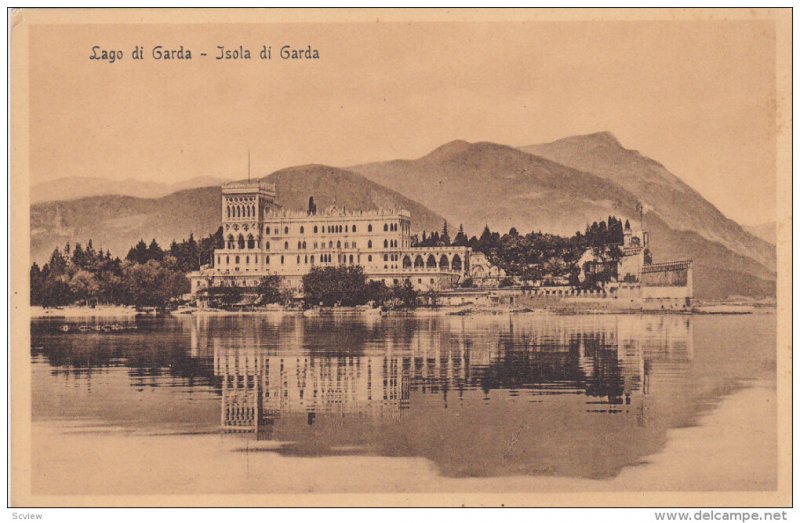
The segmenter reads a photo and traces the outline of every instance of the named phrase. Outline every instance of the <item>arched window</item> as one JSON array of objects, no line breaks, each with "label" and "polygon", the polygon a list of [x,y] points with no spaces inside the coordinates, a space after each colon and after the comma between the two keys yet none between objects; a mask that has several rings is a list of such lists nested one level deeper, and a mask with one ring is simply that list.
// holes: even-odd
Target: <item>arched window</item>
[{"label": "arched window", "polygon": [[306,249],[307,247],[306,241],[303,241],[302,244],[302,249]]},{"label": "arched window", "polygon": [[226,207],[227,213],[227,217],[230,218],[231,216],[231,211],[230,206],[228,206]]},{"label": "arched window", "polygon": [[[244,238],[242,234],[239,234],[237,242],[238,244],[238,248],[240,249],[244,249],[245,245],[245,241]],[[238,264],[238,259],[237,262]]]},{"label": "arched window", "polygon": [[388,240],[384,240],[384,248],[388,248]]},{"label": "arched window", "polygon": [[233,249],[234,247],[234,239],[233,235],[229,234],[227,241],[227,248],[229,249]]},{"label": "arched window", "polygon": [[266,264],[269,264],[270,262],[270,256],[266,256],[265,260]]},{"label": "arched window", "polygon": [[404,269],[410,268],[412,266],[412,262],[410,257],[406,255],[407,256],[404,256],[402,265]]},{"label": "arched window", "polygon": [[432,254],[428,256],[427,263],[427,265],[426,263],[427,268],[436,268],[437,263],[435,258]]},{"label": "arched window", "polygon": [[297,257],[296,262],[298,266],[300,263],[301,258],[300,255],[297,255]]},{"label": "arched window", "polygon": [[249,265],[250,259],[249,255],[245,257],[245,264],[248,265]]},{"label": "arched window", "polygon": [[445,270],[449,270],[450,266],[449,260],[448,260],[447,256],[443,255],[441,255],[439,262],[439,268]]},{"label": "arched window", "polygon": [[388,224],[384,223],[383,229],[385,233],[386,232],[388,231]]},{"label": "arched window", "polygon": [[255,241],[252,235],[253,234],[249,234],[247,240],[247,247],[248,249],[252,249],[255,248]]},{"label": "arched window", "polygon": [[345,231],[343,232],[349,232],[348,229],[348,225],[343,226],[345,227]]},{"label": "arched window", "polygon": [[318,233],[318,227],[315,225],[313,229],[313,231],[315,234]]},{"label": "arched window", "polygon": [[315,262],[315,258],[314,255],[311,255],[310,260],[311,265],[313,266]]},{"label": "arched window", "polygon": [[372,224],[368,224],[368,232],[372,232],[373,228],[372,230]]},{"label": "arched window", "polygon": [[462,262],[460,256],[457,254],[453,256],[452,263],[452,269],[456,271],[460,271],[462,267]]},{"label": "arched window", "polygon": [[414,267],[417,268],[422,268],[424,267],[424,263],[423,259],[421,255],[417,255],[414,262]]},{"label": "arched window", "polygon": [[300,234],[304,234],[304,226],[300,226]]},{"label": "arched window", "polygon": [[372,262],[372,255],[370,255],[372,254],[368,255],[368,262]]},{"label": "arched window", "polygon": [[336,248],[337,246],[337,249],[341,248],[341,241],[337,241]]},{"label": "arched window", "polygon": [[388,255],[386,254],[384,254],[383,259],[384,257],[384,261],[388,261]]},{"label": "arched window", "polygon": [[288,241],[285,241],[284,244],[284,250],[288,250],[289,249],[288,245]]},{"label": "arched window", "polygon": [[372,246],[372,240],[368,240],[368,248],[370,248],[371,250]]},{"label": "arched window", "polygon": [[289,230],[288,226],[287,225],[284,229],[284,234],[288,234]]},{"label": "arched window", "polygon": [[266,234],[268,234],[269,236],[270,232],[270,228],[268,225],[266,228],[266,232],[265,230]]},{"label": "arched window", "polygon": [[235,263],[237,266],[240,262],[240,258],[237,254],[237,256],[235,256]]},{"label": "arched window", "polygon": [[298,241],[297,245],[297,249],[300,250],[302,246],[302,242],[300,241]]},{"label": "arched window", "polygon": [[268,240],[266,243],[266,249],[269,250],[270,248],[270,243]]},{"label": "arched window", "polygon": [[352,232],[355,233],[357,232],[357,228],[355,224],[353,224],[352,228]]},{"label": "arched window", "polygon": [[284,257],[285,256],[281,255],[280,263],[283,264],[284,264]]},{"label": "arched window", "polygon": [[352,254],[350,255],[349,256],[349,263],[352,264],[353,264],[354,259]]},{"label": "arched window", "polygon": [[229,265],[230,263],[230,257],[228,256],[226,256],[226,265]]}]

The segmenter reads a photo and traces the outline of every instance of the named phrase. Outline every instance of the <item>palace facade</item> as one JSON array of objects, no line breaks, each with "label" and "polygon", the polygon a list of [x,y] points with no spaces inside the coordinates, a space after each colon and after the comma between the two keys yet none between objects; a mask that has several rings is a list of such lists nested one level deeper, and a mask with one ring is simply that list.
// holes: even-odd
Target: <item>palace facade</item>
[{"label": "palace facade", "polygon": [[228,183],[222,187],[221,215],[225,246],[215,250],[213,266],[206,266],[189,275],[193,295],[210,286],[231,285],[254,287],[266,275],[280,275],[288,285],[298,289],[302,284],[302,277],[314,267],[341,266],[361,266],[369,279],[383,281],[388,285],[410,281],[418,291],[451,289],[469,274],[471,250],[467,247],[411,247],[411,215],[405,210],[377,210],[371,211],[349,210],[333,206],[318,213],[312,197],[306,212],[288,211],[275,203],[276,190],[274,185],[256,181]]}]

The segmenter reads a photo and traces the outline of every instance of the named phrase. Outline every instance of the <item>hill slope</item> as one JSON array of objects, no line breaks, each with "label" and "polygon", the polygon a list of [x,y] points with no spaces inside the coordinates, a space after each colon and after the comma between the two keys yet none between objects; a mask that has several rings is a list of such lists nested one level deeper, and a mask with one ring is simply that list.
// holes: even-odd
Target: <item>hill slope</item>
[{"label": "hill slope", "polygon": [[743,228],[749,233],[773,245],[776,245],[777,237],[777,224],[774,222],[768,222],[757,225],[743,225]]},{"label": "hill slope", "polygon": [[571,234],[587,225],[612,213],[630,215],[634,213],[636,200],[632,195],[600,177],[585,173],[504,145],[485,142],[472,144],[456,140],[417,160],[399,160],[361,165],[350,168],[379,183],[404,194],[462,223],[469,234],[479,234],[486,223],[494,230],[506,231],[513,226],[526,231],[532,229],[561,234]]},{"label": "hill slope", "polygon": [[40,203],[50,201],[63,201],[103,195],[132,196],[142,198],[159,198],[181,190],[193,188],[217,186],[228,180],[212,177],[196,177],[171,184],[130,179],[116,181],[98,177],[65,177],[32,186],[30,191],[31,203]]},{"label": "hill slope", "polygon": [[[356,166],[351,169],[418,201],[465,225],[468,234],[479,234],[485,223],[495,230],[506,231],[513,226],[522,232],[533,230],[571,234],[593,221],[602,219],[611,214],[638,222],[637,204],[640,196],[608,177],[585,172],[524,151],[497,144],[456,141],[445,145],[418,160],[400,160]],[[666,211],[667,219],[661,215],[662,200],[645,200],[650,206],[645,218],[646,227],[651,233],[651,243],[655,261],[686,258],[694,259],[697,266],[695,283],[698,297],[717,298],[733,295],[763,296],[774,294],[774,254],[753,252],[763,242],[753,238],[707,203],[694,201],[681,212],[679,198],[674,198]],[[698,212],[710,214],[690,221],[700,230],[674,227],[674,213]],[[660,183],[680,188],[682,181],[664,176]],[[651,182],[642,182],[642,188]]]},{"label": "hill slope", "polygon": [[[220,225],[220,201],[221,191],[219,187],[207,187],[181,191],[162,198],[137,198],[125,196],[98,196],[69,201],[41,203],[31,206],[31,255],[33,261],[44,262],[55,247],[63,246],[65,242],[85,242],[91,237],[96,248],[110,249],[116,256],[124,257],[131,246],[141,238],[148,240],[153,237],[163,246],[167,246],[171,240],[185,238],[191,231],[197,238],[212,232]],[[290,209],[305,210],[309,195],[314,195],[318,208],[323,209],[336,201],[337,206],[354,209],[403,208],[412,213],[414,228],[440,228],[444,218],[409,199],[351,172],[326,166],[310,165],[277,171],[262,179],[276,184],[278,204]]]},{"label": "hill slope", "polygon": [[612,182],[623,188],[642,201],[646,209],[651,209],[661,217],[667,225],[676,230],[693,231],[709,240],[721,243],[733,251],[756,260],[774,271],[776,264],[776,255],[774,246],[744,230],[740,225],[724,216],[718,209],[661,164],[635,151],[624,148],[614,136],[606,132],[569,137],[551,143],[528,146],[521,149],[582,171],[594,174]]}]

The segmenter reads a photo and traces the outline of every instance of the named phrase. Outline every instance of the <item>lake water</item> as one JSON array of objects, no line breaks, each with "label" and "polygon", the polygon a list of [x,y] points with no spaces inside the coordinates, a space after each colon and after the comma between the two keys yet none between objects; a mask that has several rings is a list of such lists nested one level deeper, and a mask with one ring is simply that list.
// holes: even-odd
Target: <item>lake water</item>
[{"label": "lake water", "polygon": [[[279,313],[272,315],[57,319],[32,320],[33,491],[50,494],[191,492],[414,490],[415,474],[421,483],[471,478],[471,485],[506,477],[566,478],[608,481],[662,453],[670,435],[714,411],[722,399],[755,385],[775,389],[775,315],[767,314],[738,316],[640,315],[562,315],[540,314],[449,316],[442,315],[306,317]],[[115,323],[137,329],[79,332],[77,326]],[[767,441],[775,441],[775,427],[765,427]],[[120,464],[118,473],[104,472],[109,463]],[[66,323],[72,332],[58,330]]]}]

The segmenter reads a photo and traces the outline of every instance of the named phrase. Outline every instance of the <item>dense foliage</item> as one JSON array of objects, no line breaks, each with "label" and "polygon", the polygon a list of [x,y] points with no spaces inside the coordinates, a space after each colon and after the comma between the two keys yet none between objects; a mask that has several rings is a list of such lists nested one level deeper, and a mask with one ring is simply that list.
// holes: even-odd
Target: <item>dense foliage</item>
[{"label": "dense foliage", "polygon": [[224,246],[221,226],[216,232],[197,242],[192,235],[179,243],[173,241],[168,250],[162,249],[154,239],[148,244],[141,240],[130,250],[123,261],[107,252],[95,250],[90,239],[84,248],[79,242],[72,248],[68,242],[63,249],[55,249],[43,267],[33,264],[30,270],[31,305],[61,306],[75,303],[89,305],[101,303],[132,305],[143,307],[165,307],[169,302],[190,290],[186,273],[199,269],[200,265],[212,264],[214,249]]},{"label": "dense foliage", "polygon": [[[506,235],[491,231],[487,225],[479,237],[473,236],[468,240],[461,225],[453,241],[450,241],[446,222],[441,233],[435,231],[429,234],[423,231],[421,240],[414,238],[413,246],[470,246],[473,251],[485,254],[492,263],[500,267],[509,275],[532,281],[547,281],[560,278],[567,278],[574,284],[579,269],[575,264],[581,256],[590,247],[597,257],[612,262],[618,260],[622,254],[620,246],[623,242],[624,226],[622,221],[610,215],[606,221],[595,222],[588,226],[583,233],[577,231],[572,237],[567,237],[539,232],[532,232],[522,235],[513,226]],[[596,279],[609,278],[610,274],[606,272],[595,274]],[[504,286],[510,285],[510,280],[506,279],[501,282]]]},{"label": "dense foliage", "polygon": [[307,306],[352,306],[370,303],[392,307],[404,307],[408,308],[416,306],[417,294],[410,282],[406,281],[401,285],[397,284],[388,288],[383,281],[368,281],[361,265],[351,267],[315,267],[307,274],[303,278],[304,301]]},{"label": "dense foliage", "polygon": [[85,248],[78,242],[72,249],[68,243],[63,250],[56,248],[48,261],[41,269],[35,262],[30,269],[31,305],[58,306],[76,303],[91,305],[99,303],[160,307],[164,307],[171,299],[189,291],[189,281],[177,267],[177,261],[173,256],[163,253],[155,242],[151,243],[152,251],[160,252],[159,258],[148,258],[141,262],[116,258],[103,250],[95,251],[90,239]]}]

